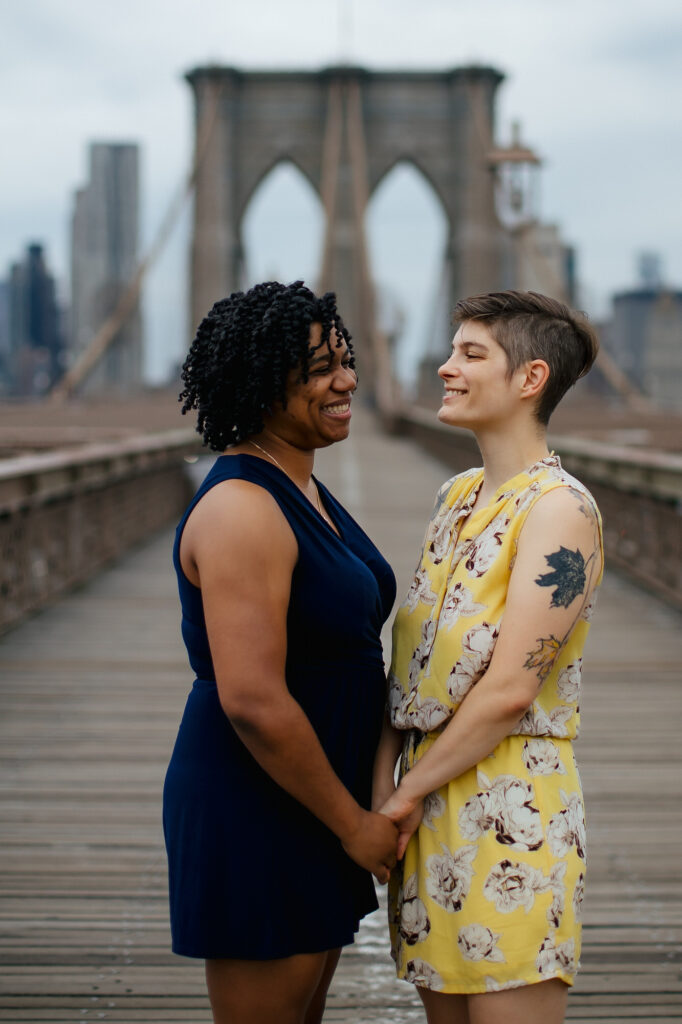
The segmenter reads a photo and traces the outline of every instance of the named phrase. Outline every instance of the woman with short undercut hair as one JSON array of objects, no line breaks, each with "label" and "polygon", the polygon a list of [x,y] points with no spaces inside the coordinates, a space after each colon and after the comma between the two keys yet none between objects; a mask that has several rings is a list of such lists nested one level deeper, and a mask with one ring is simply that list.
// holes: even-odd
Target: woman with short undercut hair
[{"label": "woman with short undercut hair", "polygon": [[[582,794],[571,742],[577,736],[582,653],[603,561],[601,523],[594,499],[547,448],[545,427],[557,402],[595,360],[598,339],[585,317],[550,297],[511,291],[464,299],[455,309],[456,332],[450,356],[438,371],[445,387],[438,420],[474,431],[484,464],[449,479],[439,491],[413,582],[395,620],[387,718],[375,767],[374,806],[398,824],[400,865],[391,875],[389,923],[398,976],[417,985],[430,1024],[561,1024],[580,954],[580,917],[585,881],[585,830]],[[393,768],[401,753],[399,785],[395,789]]]}]

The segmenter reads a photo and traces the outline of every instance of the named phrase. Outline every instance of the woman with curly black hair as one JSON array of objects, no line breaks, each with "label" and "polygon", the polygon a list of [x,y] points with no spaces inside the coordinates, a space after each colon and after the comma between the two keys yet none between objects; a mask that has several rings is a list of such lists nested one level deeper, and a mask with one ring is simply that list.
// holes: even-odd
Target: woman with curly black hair
[{"label": "woman with curly black hair", "polygon": [[372,765],[381,730],[385,685],[380,632],[396,596],[392,570],[357,524],[312,473],[315,450],[345,439],[349,431],[351,397],[357,385],[350,339],[330,292],[319,299],[299,281],[288,286],[269,282],[219,301],[200,325],[183,369],[183,411],[198,410],[198,430],[219,456],[179,524],[174,551],[183,616],[183,635],[195,676],[166,778],[164,793],[164,828],[168,853],[173,948],[176,953],[204,959],[215,1024],[313,1024],[321,1020],[326,994],[343,945],[351,943],[360,919],[377,905],[370,871],[385,883],[394,864],[398,830],[385,816],[370,812]]}]

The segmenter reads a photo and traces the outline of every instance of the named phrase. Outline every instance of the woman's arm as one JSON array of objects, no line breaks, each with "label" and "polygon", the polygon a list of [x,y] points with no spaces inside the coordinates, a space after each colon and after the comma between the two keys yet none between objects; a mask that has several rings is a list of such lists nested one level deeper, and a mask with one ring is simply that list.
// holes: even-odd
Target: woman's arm
[{"label": "woman's arm", "polygon": [[379,810],[386,802],[396,789],[395,780],[395,771],[398,758],[401,752],[405,733],[393,728],[390,722],[388,708],[385,713],[380,740],[375,758],[373,775],[372,798],[372,810]]},{"label": "woman's arm", "polygon": [[292,573],[299,553],[295,537],[274,499],[264,489],[244,481],[230,481],[212,488],[197,506],[186,525],[181,550],[183,565],[198,576],[220,701],[237,734],[261,766],[279,785],[304,805],[337,835],[350,856],[385,882],[395,861],[396,828],[386,817],[364,810],[347,790],[330,765],[312,725],[286,686],[287,614]]},{"label": "woman's arm", "polygon": [[[374,765],[372,797],[372,810],[380,809],[395,791],[395,772],[398,758],[401,752],[406,733],[392,727],[390,720],[390,714],[387,706]],[[417,572],[422,562],[425,547],[429,540],[434,523],[437,519],[455,479],[454,476],[444,482],[437,492],[433,509],[425,533],[416,567]]]},{"label": "woman's arm", "polygon": [[539,499],[529,514],[520,536],[515,564],[511,574],[504,616],[489,669],[467,694],[448,726],[414,767],[403,778],[397,791],[380,810],[400,826],[398,854],[400,858],[419,821],[422,798],[483,760],[512,731],[536,697],[589,600],[601,572],[602,555],[596,514],[579,491],[560,487]]}]

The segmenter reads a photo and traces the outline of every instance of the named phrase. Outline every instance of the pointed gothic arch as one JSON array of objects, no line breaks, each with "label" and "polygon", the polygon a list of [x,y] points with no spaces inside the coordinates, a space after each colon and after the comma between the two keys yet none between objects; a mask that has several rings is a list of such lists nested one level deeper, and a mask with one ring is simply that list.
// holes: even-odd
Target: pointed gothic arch
[{"label": "pointed gothic arch", "polygon": [[439,302],[450,227],[442,199],[429,179],[414,160],[401,158],[392,165],[376,184],[367,207],[366,224],[368,243],[379,299],[379,318],[382,328],[391,336],[393,327],[400,327],[400,336],[393,360],[397,376],[408,393],[416,388],[417,364],[426,350],[447,351],[448,316],[441,317]]},{"label": "pointed gothic arch", "polygon": [[240,287],[250,286],[260,280],[275,278],[286,281],[303,278],[310,287],[315,287],[321,257],[324,235],[324,211],[318,195],[309,179],[295,162],[284,157],[271,165],[258,181],[246,200],[238,225],[238,235],[242,259]]}]

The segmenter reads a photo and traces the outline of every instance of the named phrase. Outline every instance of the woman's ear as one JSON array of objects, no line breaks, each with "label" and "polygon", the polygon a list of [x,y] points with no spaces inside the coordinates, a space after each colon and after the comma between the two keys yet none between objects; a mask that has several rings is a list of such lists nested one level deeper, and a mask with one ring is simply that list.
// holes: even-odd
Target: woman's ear
[{"label": "woman's ear", "polygon": [[533,398],[538,396],[544,388],[548,380],[550,371],[546,361],[539,359],[534,359],[525,364],[524,368],[524,375],[521,382],[521,398]]}]

